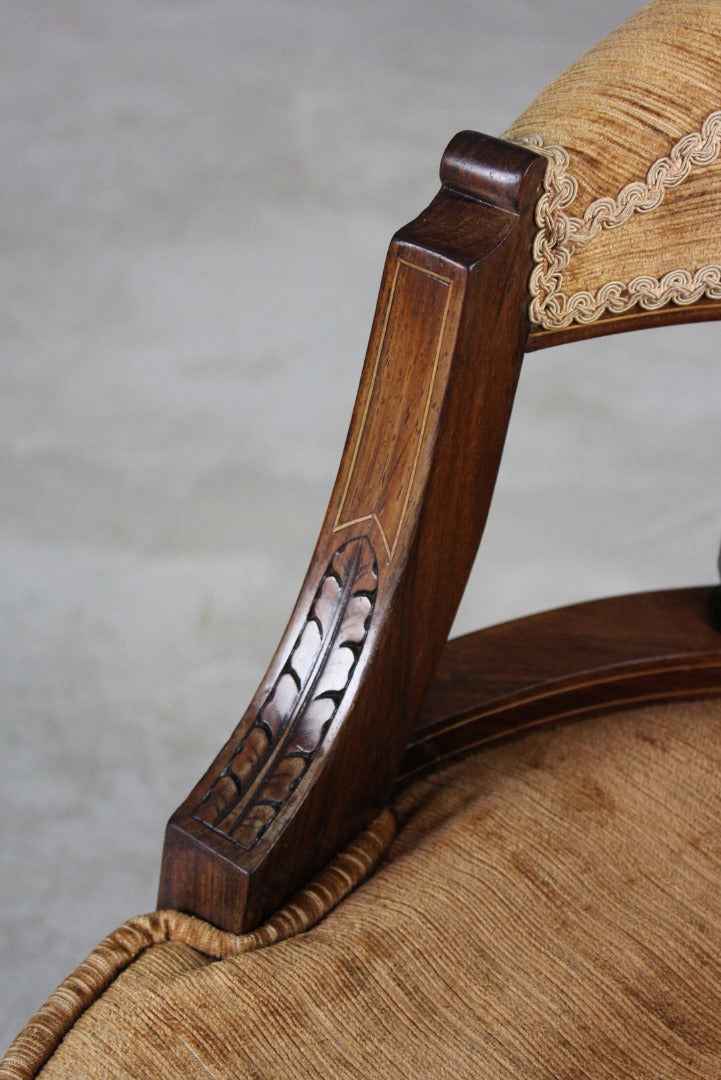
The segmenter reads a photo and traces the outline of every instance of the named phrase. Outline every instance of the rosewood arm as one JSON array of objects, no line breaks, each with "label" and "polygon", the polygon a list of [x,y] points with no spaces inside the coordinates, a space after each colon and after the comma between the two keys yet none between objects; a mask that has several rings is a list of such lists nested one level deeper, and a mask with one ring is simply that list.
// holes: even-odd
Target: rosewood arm
[{"label": "rosewood arm", "polygon": [[382,808],[391,790],[434,762],[535,726],[634,701],[721,692],[721,650],[707,613],[707,593],[675,594],[581,606],[467,636],[443,648],[481,538],[494,487],[524,350],[640,326],[720,317],[721,304],[711,301],[603,318],[561,331],[530,330],[526,310],[536,203],[544,177],[545,160],[529,149],[466,131],[453,139],[441,160],[441,192],[424,212],[395,236],[388,251],[372,332],[341,464],[315,552],[285,635],[249,708],[217,758],[167,825],[158,906],[191,912],[235,933],[250,930],[279,906]]},{"label": "rosewood arm", "polygon": [[441,191],[428,208],[393,238],[388,252],[362,377],[336,482],[311,564],[284,637],[249,708],[217,758],[167,825],[158,905],[193,912],[230,931],[248,931],[269,915],[381,809],[387,798],[420,707],[442,651],[476,553],[491,500],[527,336],[526,283],[530,272],[533,211],[544,175],[544,159],[526,149],[466,131],[453,139],[441,160]]}]

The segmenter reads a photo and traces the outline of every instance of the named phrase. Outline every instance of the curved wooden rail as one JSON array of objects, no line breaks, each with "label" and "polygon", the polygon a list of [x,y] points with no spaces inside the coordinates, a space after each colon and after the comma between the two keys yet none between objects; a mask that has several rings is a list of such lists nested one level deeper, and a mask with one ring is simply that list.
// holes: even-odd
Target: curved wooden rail
[{"label": "curved wooden rail", "polygon": [[586,324],[573,324],[561,330],[549,330],[532,328],[527,341],[526,350],[533,351],[574,341],[613,334],[668,325],[683,324],[717,320],[721,317],[721,300],[702,299],[692,304],[684,305],[670,304],[663,308],[655,310],[643,310],[637,309],[621,315],[604,315],[594,322]]},{"label": "curved wooden rail", "polygon": [[579,720],[595,713],[612,711],[653,701],[665,702],[702,696],[721,696],[721,635],[714,625],[712,599],[719,590],[705,587],[629,595],[588,602],[519,619],[454,639],[448,643],[413,732],[395,784],[398,788],[429,769],[474,750],[522,735],[538,727]]}]

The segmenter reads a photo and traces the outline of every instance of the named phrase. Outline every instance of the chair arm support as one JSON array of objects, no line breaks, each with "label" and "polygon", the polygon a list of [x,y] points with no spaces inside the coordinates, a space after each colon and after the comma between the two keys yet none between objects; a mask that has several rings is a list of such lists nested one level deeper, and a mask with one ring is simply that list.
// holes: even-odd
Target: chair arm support
[{"label": "chair arm support", "polygon": [[268,916],[380,810],[386,799],[422,701],[444,645],[477,550],[494,487],[527,334],[526,285],[530,271],[533,212],[543,178],[544,160],[525,149],[466,131],[451,141],[441,164],[442,190],[425,212],[394,236],[388,253],[366,359],[343,456],[320,537],[288,628],[252,703],[221,752],[167,826],[158,905],[196,914],[225,929],[244,933]]}]

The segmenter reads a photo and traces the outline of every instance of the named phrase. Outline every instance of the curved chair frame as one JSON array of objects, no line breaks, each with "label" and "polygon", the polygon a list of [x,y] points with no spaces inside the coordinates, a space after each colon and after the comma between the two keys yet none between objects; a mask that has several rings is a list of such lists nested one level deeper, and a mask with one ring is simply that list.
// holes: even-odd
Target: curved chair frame
[{"label": "curved chair frame", "polygon": [[441,161],[441,191],[428,208],[393,238],[388,252],[369,346],[338,476],[311,564],[284,637],[251,705],[217,758],[167,825],[158,906],[196,914],[225,929],[243,933],[259,924],[381,810],[391,790],[436,762],[537,726],[636,702],[721,693],[721,642],[709,617],[710,590],[691,590],[596,602],[507,624],[445,643],[475,556],[491,500],[524,352],[569,340],[669,322],[687,322],[721,317],[718,300],[610,317],[559,331],[530,330],[526,311],[535,207],[543,181],[546,160],[528,148],[465,131],[451,141]]}]

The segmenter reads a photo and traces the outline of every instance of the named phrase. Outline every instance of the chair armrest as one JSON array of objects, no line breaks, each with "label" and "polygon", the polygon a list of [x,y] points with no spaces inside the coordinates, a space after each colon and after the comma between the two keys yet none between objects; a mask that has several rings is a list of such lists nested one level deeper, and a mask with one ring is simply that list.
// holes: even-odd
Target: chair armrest
[{"label": "chair armrest", "polygon": [[530,273],[533,214],[544,173],[545,160],[529,150],[466,131],[450,142],[441,164],[442,190],[426,211],[397,234],[390,244],[361,382],[335,486],[310,567],[284,637],[250,707],[214,762],[167,825],[158,905],[196,914],[225,929],[243,933],[269,915],[379,811],[388,795],[411,730],[446,639],[477,549],[494,487],[527,335],[526,284]]}]

